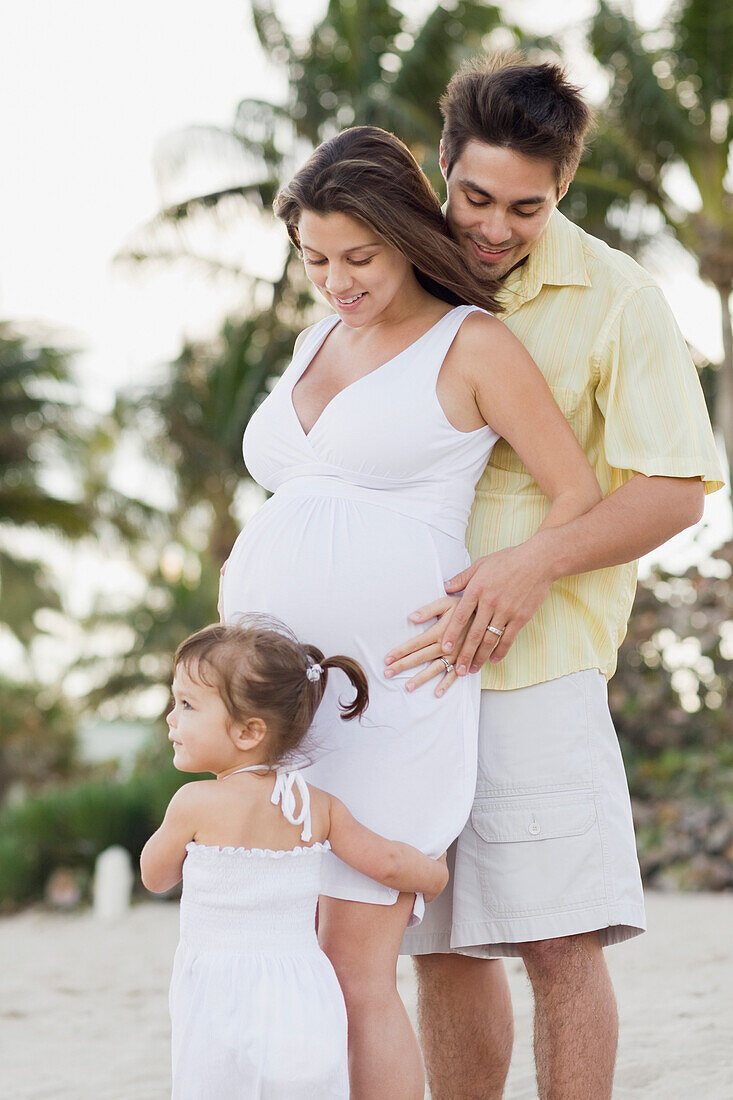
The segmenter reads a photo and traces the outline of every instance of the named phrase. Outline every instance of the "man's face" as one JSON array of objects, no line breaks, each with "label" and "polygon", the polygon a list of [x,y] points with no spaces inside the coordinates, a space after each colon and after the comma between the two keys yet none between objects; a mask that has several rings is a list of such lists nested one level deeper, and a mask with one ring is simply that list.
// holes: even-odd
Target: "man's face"
[{"label": "man's face", "polygon": [[441,167],[447,183],[448,199],[446,214],[451,230],[473,264],[490,265],[494,274],[502,278],[527,257],[544,230],[553,211],[567,189],[567,184],[558,188],[552,161],[527,157],[517,152],[472,139],[466,146],[448,176],[446,163],[441,149]]}]

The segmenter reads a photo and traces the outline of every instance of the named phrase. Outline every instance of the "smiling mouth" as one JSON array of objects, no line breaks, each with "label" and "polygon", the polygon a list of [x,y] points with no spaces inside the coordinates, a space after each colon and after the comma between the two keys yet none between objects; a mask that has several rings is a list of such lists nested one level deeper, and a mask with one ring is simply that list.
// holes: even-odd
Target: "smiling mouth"
[{"label": "smiling mouth", "polygon": [[470,238],[478,250],[482,253],[489,256],[499,256],[510,250],[510,245],[500,249],[492,249],[486,246],[482,245],[474,239]]},{"label": "smiling mouth", "polygon": [[345,306],[353,305],[354,304],[364,297],[366,292],[363,292],[359,294],[350,298],[342,298],[335,296],[336,300],[340,305]]}]

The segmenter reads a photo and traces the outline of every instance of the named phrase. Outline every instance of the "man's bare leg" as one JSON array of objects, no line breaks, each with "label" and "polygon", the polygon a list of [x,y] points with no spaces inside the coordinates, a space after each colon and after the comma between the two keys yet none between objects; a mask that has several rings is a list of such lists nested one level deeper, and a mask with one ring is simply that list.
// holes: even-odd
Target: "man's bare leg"
[{"label": "man's bare leg", "polygon": [[618,1019],[613,987],[597,934],[591,933],[559,939],[522,944],[522,954],[534,992],[535,1008],[534,1048],[540,1100],[610,1100],[618,1036]]},{"label": "man's bare leg", "polygon": [[513,1041],[513,1019],[509,987],[501,960],[486,960],[451,954],[414,956],[418,982],[418,1018],[421,1043],[432,1100],[501,1100],[509,1067]]}]

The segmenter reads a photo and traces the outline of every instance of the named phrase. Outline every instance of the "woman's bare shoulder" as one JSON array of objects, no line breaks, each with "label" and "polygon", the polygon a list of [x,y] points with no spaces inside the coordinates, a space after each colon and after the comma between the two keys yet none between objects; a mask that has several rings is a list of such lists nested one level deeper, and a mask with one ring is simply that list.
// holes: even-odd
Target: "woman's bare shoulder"
[{"label": "woman's bare shoulder", "polygon": [[294,355],[299,349],[306,337],[308,333],[312,330],[313,326],[311,325],[306,328],[300,332],[296,338],[293,350]]},{"label": "woman's bare shoulder", "polygon": [[293,352],[294,355],[300,348],[309,334],[317,327],[318,321],[313,324],[308,326],[299,333],[295,341]]},{"label": "woman's bare shoulder", "polygon": [[483,376],[487,368],[515,367],[519,362],[526,361],[533,365],[531,358],[521,342],[501,319],[482,311],[475,311],[466,317],[457,335],[454,345],[457,355],[472,376],[477,370]]},{"label": "woman's bare shoulder", "polygon": [[498,341],[503,346],[522,345],[504,322],[498,317],[481,310],[475,310],[467,315],[460,328],[457,337],[462,343],[469,344],[473,346],[495,346]]}]

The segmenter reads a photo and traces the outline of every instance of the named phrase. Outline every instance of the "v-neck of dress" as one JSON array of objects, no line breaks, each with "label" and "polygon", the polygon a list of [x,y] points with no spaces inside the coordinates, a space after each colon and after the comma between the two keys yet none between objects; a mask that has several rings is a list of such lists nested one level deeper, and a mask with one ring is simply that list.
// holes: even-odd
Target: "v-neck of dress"
[{"label": "v-neck of dress", "polygon": [[414,341],[384,362],[339,390],[325,405],[307,433],[295,408],[293,397],[295,388],[332,332],[340,321],[339,315],[333,315],[333,324],[326,328],[292,383],[289,394],[289,403],[296,422],[304,438],[308,440],[328,409],[345,393],[391,364],[408,352],[434,331],[438,326],[460,306],[455,306],[450,309]]}]

